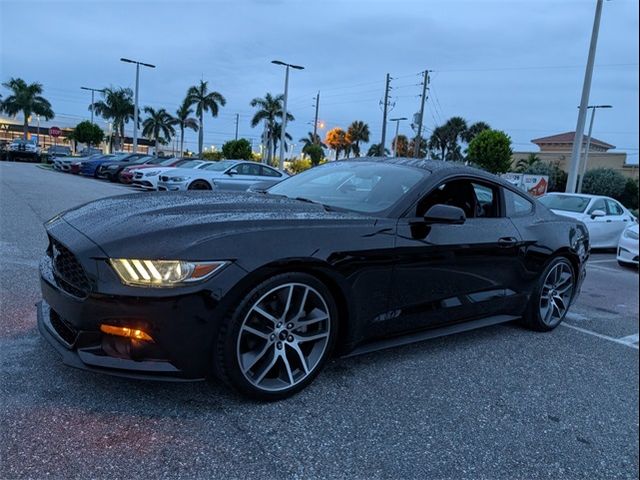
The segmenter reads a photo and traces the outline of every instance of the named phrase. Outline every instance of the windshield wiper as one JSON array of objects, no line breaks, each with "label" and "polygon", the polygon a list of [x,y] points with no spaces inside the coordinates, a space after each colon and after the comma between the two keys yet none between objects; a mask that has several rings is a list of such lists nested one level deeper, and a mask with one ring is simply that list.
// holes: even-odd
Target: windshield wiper
[{"label": "windshield wiper", "polygon": [[304,197],[295,197],[294,199],[302,202],[309,203],[322,206],[326,211],[335,211],[333,208],[320,202],[315,201]]}]

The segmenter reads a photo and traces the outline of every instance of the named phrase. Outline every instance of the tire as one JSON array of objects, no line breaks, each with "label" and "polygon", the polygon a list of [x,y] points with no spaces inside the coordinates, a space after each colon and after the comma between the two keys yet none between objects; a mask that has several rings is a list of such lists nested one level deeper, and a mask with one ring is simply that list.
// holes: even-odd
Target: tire
[{"label": "tire", "polygon": [[315,277],[304,273],[283,273],[275,276],[259,284],[250,290],[236,308],[230,312],[222,322],[214,348],[214,366],[218,377],[223,381],[242,394],[255,399],[271,401],[286,398],[298,392],[310,384],[322,369],[333,350],[337,333],[337,307],[329,289]]},{"label": "tire", "polygon": [[193,182],[188,186],[188,190],[212,190],[211,186],[206,181],[202,180],[197,180]]},{"label": "tire", "polygon": [[555,257],[545,268],[531,297],[522,321],[526,326],[537,331],[549,331],[554,329],[564,320],[573,297],[576,283],[576,276],[572,265],[566,257]]}]

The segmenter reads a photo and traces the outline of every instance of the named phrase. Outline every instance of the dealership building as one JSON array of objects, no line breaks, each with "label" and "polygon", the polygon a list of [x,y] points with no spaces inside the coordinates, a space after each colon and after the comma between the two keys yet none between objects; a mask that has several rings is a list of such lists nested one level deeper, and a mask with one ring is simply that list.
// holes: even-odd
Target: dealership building
[{"label": "dealership building", "polygon": [[[542,161],[557,164],[559,168],[568,173],[572,154],[575,132],[568,132],[539,138],[530,140],[540,149],[536,151],[523,151],[513,152],[513,162],[514,166],[520,159],[525,159],[533,153]],[[639,168],[638,164],[627,163],[627,154],[623,152],[614,152],[615,146],[595,138],[592,138],[590,143],[587,170],[599,168],[609,168],[619,172],[627,178],[639,179]],[[586,136],[583,145],[583,151],[586,146]]]},{"label": "dealership building", "polygon": [[[73,152],[79,152],[83,149],[83,144],[77,144],[69,138],[73,131],[73,127],[57,127],[55,121],[48,121],[39,123],[35,122],[31,122],[29,126],[28,133],[29,138],[34,138],[38,140],[38,144],[41,148],[43,152],[51,146],[58,145],[69,146]],[[23,123],[17,119],[0,116],[0,145],[6,145],[15,139],[23,137]],[[97,147],[106,153],[110,153],[112,148],[113,136],[109,132],[105,132],[105,140]],[[138,138],[138,151],[142,153],[148,153],[154,142],[144,138]],[[130,137],[125,137],[122,143],[121,151],[128,152],[133,152],[133,139]],[[50,134],[50,130],[54,127],[59,129],[60,136],[55,137]]]}]

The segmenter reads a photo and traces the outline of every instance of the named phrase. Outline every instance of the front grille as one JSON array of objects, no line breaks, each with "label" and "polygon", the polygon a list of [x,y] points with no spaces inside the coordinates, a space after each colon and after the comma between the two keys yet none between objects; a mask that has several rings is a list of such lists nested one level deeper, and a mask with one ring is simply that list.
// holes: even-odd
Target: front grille
[{"label": "front grille", "polygon": [[143,177],[143,173],[141,172],[136,172],[134,176],[135,179],[141,179]]},{"label": "front grille", "polygon": [[59,285],[68,293],[77,297],[86,297],[90,289],[90,283],[83,268],[74,255],[66,247],[56,240],[52,238],[50,240],[50,246],[47,252],[52,259],[53,269],[54,274],[59,281]]},{"label": "front grille", "polygon": [[170,179],[169,178],[168,176],[160,176],[160,180],[166,182]]},{"label": "front grille", "polygon": [[78,336],[78,332],[72,325],[57,314],[54,310],[50,309],[49,317],[51,325],[55,330],[58,335],[68,346],[72,346],[75,342]]}]

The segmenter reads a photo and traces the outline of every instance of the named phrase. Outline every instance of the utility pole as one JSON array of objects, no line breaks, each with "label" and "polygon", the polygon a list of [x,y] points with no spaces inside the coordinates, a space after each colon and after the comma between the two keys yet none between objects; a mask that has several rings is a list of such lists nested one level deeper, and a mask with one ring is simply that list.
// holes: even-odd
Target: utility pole
[{"label": "utility pole", "polygon": [[584,157],[581,170],[577,189],[577,193],[582,193],[582,188],[584,176],[587,170],[588,159],[592,137],[592,132],[596,110],[600,108],[612,108],[612,105],[594,105],[592,106],[588,106],[587,108],[592,110],[591,115],[588,133],[585,150]]},{"label": "utility pole", "polygon": [[313,135],[313,139],[314,143],[316,142],[317,134],[318,121],[319,109],[319,105],[320,93],[318,90],[315,101],[315,111],[314,122]]},{"label": "utility pole", "polygon": [[423,122],[424,114],[424,110],[426,99],[427,90],[429,82],[429,70],[425,70],[423,73],[422,89],[421,100],[421,104],[418,122],[417,135],[414,144],[414,158],[418,158],[420,150],[421,145],[421,137]]},{"label": "utility pole", "polygon": [[157,68],[153,65],[137,61],[124,58],[121,58],[120,60],[127,63],[131,63],[136,64],[136,79],[134,97],[134,110],[133,133],[133,153],[137,153],[138,139],[138,103],[139,81],[139,69],[140,65],[142,65],[151,68]]},{"label": "utility pole", "polygon": [[573,146],[568,178],[565,191],[573,194],[576,190],[577,180],[579,169],[585,123],[592,79],[599,28],[603,4],[603,0],[597,0],[596,4],[596,8],[589,51],[582,92],[576,129]]},{"label": "utility pole", "polygon": [[91,109],[90,107],[91,115],[91,123],[94,124],[94,110],[93,106],[95,102],[94,101],[94,93],[97,92],[103,93],[106,90],[102,89],[98,89],[80,86],[81,89],[91,91]]},{"label": "utility pole", "polygon": [[384,97],[383,114],[382,131],[380,149],[379,155],[385,157],[386,130],[387,119],[388,105],[388,96],[390,88],[390,82],[391,78],[389,73],[386,74],[385,92]]},{"label": "utility pole", "polygon": [[239,115],[240,114],[236,113],[235,126],[235,139],[237,142],[238,138],[238,129],[239,119]]}]

